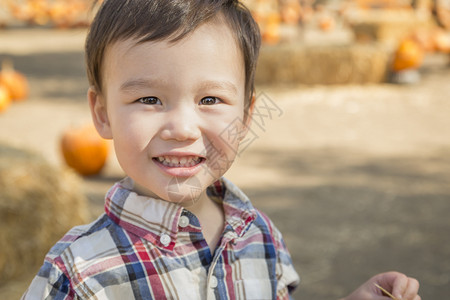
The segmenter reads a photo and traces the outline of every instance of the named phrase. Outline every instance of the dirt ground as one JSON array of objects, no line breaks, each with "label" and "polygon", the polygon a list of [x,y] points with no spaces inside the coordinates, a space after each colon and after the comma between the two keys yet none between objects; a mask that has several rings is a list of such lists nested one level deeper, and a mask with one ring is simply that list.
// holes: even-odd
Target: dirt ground
[{"label": "dirt ground", "polygon": [[[397,270],[420,279],[422,299],[449,299],[450,288],[450,68],[444,66],[446,57],[433,57],[423,69],[421,83],[408,86],[386,84],[357,86],[336,86],[260,87],[259,117],[255,119],[252,143],[243,152],[227,175],[249,195],[255,206],[267,213],[283,233],[302,281],[295,295],[296,299],[334,299],[344,296],[377,272]],[[54,31],[42,29],[0,31],[0,59],[8,57],[13,59],[17,68],[30,78],[31,93],[29,101],[15,104],[6,112],[0,115],[0,140],[34,149],[55,164],[63,164],[57,143],[61,132],[69,126],[86,122],[90,117],[85,99],[86,83],[83,59],[84,31]],[[91,203],[93,216],[102,212],[103,196],[109,186],[124,175],[112,155],[102,176],[84,179],[85,192]],[[28,282],[13,283],[18,290],[25,287]],[[273,111],[264,107],[264,103],[272,105]]]}]

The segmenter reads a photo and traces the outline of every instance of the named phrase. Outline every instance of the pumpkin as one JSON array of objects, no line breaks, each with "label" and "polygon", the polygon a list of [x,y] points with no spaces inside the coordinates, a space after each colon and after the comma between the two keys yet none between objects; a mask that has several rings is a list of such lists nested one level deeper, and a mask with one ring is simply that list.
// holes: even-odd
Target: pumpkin
[{"label": "pumpkin", "polygon": [[86,17],[86,13],[89,9],[87,1],[83,0],[61,0],[55,2],[49,7],[48,12],[51,20],[57,28],[69,28],[84,25],[87,21]]},{"label": "pumpkin", "polygon": [[11,61],[9,60],[4,60],[2,63],[2,68],[0,72],[0,83],[8,89],[11,99],[15,101],[20,101],[26,99],[28,96],[29,90],[28,81],[26,77],[21,73],[15,70]]},{"label": "pumpkin", "polygon": [[267,24],[262,31],[262,38],[263,42],[267,44],[272,45],[279,43],[280,39],[280,28],[279,24],[273,23],[269,24]]},{"label": "pumpkin", "polygon": [[31,22],[32,23],[39,25],[44,25],[48,23],[49,22],[48,9],[48,5],[49,5],[48,1],[44,0],[28,0],[28,4],[31,8],[32,13],[33,11],[33,16]]},{"label": "pumpkin", "polygon": [[408,38],[401,41],[396,51],[395,52],[393,61],[391,66],[393,71],[401,71],[407,69],[414,69],[419,67],[422,63],[424,55],[423,50],[417,42],[412,39]]},{"label": "pumpkin", "polygon": [[279,14],[275,13],[270,13],[272,14],[267,15],[263,23],[261,25],[260,23],[262,34],[262,39],[264,43],[273,45],[279,43],[280,39],[280,22],[281,20]]},{"label": "pumpkin", "polygon": [[319,27],[322,31],[327,32],[333,30],[335,26],[335,22],[333,18],[331,16],[325,15],[321,17],[320,18],[318,22],[319,22]]},{"label": "pumpkin", "polygon": [[67,165],[72,168],[78,173],[84,176],[95,175],[101,171],[106,163],[109,151],[109,143],[100,136],[93,125],[91,124],[75,128],[70,128],[63,133],[61,140],[61,148],[64,159]]},{"label": "pumpkin", "polygon": [[0,85],[0,112],[2,112],[6,110],[9,106],[11,102],[11,98],[8,89],[2,85]]},{"label": "pumpkin", "polygon": [[302,16],[302,8],[299,2],[295,0],[292,0],[285,3],[285,4],[281,6],[281,13],[280,11],[282,21],[287,24],[295,25],[298,24]]},{"label": "pumpkin", "polygon": [[69,27],[70,23],[68,16],[70,16],[70,12],[66,4],[62,2],[56,2],[48,10],[50,18],[57,28],[64,28]]}]

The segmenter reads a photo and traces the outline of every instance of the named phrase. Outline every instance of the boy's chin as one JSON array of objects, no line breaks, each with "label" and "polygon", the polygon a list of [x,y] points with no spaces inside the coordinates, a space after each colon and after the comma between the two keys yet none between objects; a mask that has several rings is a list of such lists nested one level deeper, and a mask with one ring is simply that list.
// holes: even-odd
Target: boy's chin
[{"label": "boy's chin", "polygon": [[179,204],[185,207],[191,206],[198,202],[202,194],[204,189],[200,181],[195,177],[183,178],[179,178],[175,177],[168,182],[167,191],[167,201]]}]

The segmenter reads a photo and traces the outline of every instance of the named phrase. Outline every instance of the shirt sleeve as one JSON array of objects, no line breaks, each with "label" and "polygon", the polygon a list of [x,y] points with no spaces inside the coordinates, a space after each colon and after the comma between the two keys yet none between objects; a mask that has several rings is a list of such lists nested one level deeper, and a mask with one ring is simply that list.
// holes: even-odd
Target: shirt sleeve
[{"label": "shirt sleeve", "polygon": [[20,300],[54,300],[72,300],[79,299],[72,290],[69,278],[62,272],[58,266],[47,261],[44,264],[41,268]]},{"label": "shirt sleeve", "polygon": [[296,289],[300,282],[299,276],[295,270],[290,254],[287,248],[281,233],[278,229],[273,223],[265,214],[258,210],[257,210],[260,215],[265,221],[271,236],[273,244],[276,250],[276,257],[275,272],[277,284],[276,289],[276,300],[285,300],[292,299],[292,292]]},{"label": "shirt sleeve", "polygon": [[277,299],[291,299],[291,295],[298,285],[299,285],[300,279],[294,267],[291,257],[283,239],[280,232],[274,227],[275,237],[277,245],[277,263],[276,267],[277,281]]}]

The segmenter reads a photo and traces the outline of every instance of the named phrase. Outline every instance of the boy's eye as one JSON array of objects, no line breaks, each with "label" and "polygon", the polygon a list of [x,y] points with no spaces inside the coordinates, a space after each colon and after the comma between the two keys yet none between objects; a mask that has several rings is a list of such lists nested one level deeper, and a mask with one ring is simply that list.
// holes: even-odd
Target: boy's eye
[{"label": "boy's eye", "polygon": [[205,97],[201,99],[199,104],[202,105],[211,105],[216,104],[221,102],[222,101],[218,98],[216,97]]},{"label": "boy's eye", "polygon": [[161,104],[161,101],[156,97],[143,97],[136,100],[139,101],[141,103],[151,105]]}]

